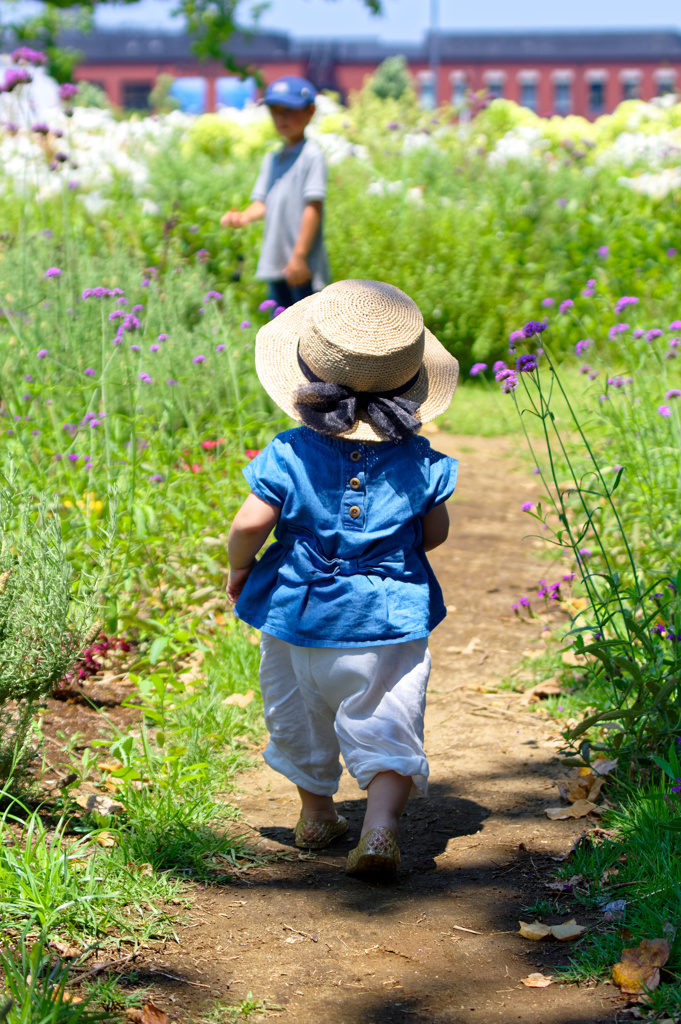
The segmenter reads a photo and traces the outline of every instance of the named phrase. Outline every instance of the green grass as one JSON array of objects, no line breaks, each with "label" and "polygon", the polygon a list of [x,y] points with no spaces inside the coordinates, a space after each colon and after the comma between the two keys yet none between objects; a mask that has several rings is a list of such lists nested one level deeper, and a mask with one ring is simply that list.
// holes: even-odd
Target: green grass
[{"label": "green grass", "polygon": [[[676,935],[676,927],[681,919],[681,851],[678,840],[679,832],[668,829],[665,825],[681,823],[681,802],[668,781],[647,777],[619,786],[620,807],[603,818],[604,827],[613,831],[615,836],[581,843],[568,863],[558,873],[566,880],[575,875],[583,875],[580,889],[570,897],[573,911],[582,908],[601,911],[609,902],[625,898],[626,904],[619,921],[595,925],[578,944],[564,976],[568,980],[604,979],[610,976],[613,965],[620,960],[623,947],[634,947],[643,939],[670,938],[671,955],[663,974],[663,985],[652,995],[651,1006],[664,1016],[676,1014],[681,1006],[681,934]],[[604,880],[605,868],[615,868],[618,873]]]}]

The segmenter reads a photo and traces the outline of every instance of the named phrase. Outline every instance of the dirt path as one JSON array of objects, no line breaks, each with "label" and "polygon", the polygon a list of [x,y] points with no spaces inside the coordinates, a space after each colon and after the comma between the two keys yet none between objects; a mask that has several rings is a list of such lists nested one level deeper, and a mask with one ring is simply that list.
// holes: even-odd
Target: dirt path
[{"label": "dirt path", "polygon": [[238,798],[247,822],[265,839],[265,848],[286,851],[290,858],[255,868],[230,887],[198,891],[191,926],[179,932],[181,946],[170,945],[154,958],[154,968],[183,976],[190,985],[170,981],[156,994],[173,1019],[197,1021],[208,995],[236,1004],[248,994],[284,1008],[282,1019],[300,1024],[454,1024],[459,1022],[522,1021],[569,1024],[615,1020],[613,989],[554,985],[541,991],[525,988],[519,980],[537,969],[546,974],[569,957],[565,944],[528,942],[515,935],[522,907],[547,894],[543,883],[555,865],[550,856],[568,850],[577,830],[576,822],[550,822],[542,808],[556,802],[557,745],[545,724],[506,707],[508,699],[474,689],[495,682],[517,664],[523,650],[542,647],[539,625],[520,626],[512,616],[510,604],[534,587],[543,567],[533,554],[532,541],[521,542],[527,525],[519,505],[533,495],[533,478],[513,468],[509,444],[499,439],[454,438],[439,434],[434,445],[461,458],[460,486],[454,500],[451,540],[432,557],[452,613],[432,637],[433,669],[426,722],[426,748],[432,768],[429,798],[410,802],[400,835],[404,866],[397,886],[386,888],[351,880],[343,874],[345,856],[357,840],[364,807],[363,795],[346,774],[341,785],[338,804],[351,823],[348,835],[326,852],[303,856],[293,847],[292,829],[299,811],[291,784],[265,767],[244,776]]}]

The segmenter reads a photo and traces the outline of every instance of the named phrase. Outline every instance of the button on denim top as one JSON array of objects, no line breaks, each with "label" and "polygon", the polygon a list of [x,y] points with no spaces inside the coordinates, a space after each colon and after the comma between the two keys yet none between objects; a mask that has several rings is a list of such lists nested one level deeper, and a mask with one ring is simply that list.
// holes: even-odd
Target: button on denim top
[{"label": "button on denim top", "polygon": [[386,442],[370,444],[328,437],[303,426],[279,434],[243,471],[254,495],[282,510],[274,538],[250,574],[236,606],[236,615],[258,629],[301,647],[357,647],[399,643],[427,636],[446,614],[441,590],[424,553],[420,518],[451,495],[456,483],[458,461],[431,449],[427,439],[416,435],[401,444]]}]

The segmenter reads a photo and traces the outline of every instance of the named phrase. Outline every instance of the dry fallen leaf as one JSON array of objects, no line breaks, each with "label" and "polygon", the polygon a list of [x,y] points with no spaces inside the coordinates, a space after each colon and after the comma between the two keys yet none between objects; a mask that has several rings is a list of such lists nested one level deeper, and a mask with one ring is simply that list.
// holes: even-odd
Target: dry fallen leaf
[{"label": "dry fallen leaf", "polygon": [[587,660],[585,656],[580,654],[577,654],[571,650],[570,651],[566,651],[561,654],[561,659],[564,665],[574,667],[586,665]]},{"label": "dry fallen leaf", "polygon": [[139,1024],[167,1024],[169,1018],[167,1014],[158,1007],[152,1001],[148,1001],[142,1009],[130,1009],[126,1010],[126,1016],[129,1020],[139,1022]]},{"label": "dry fallen leaf", "polygon": [[97,761],[97,767],[101,770],[107,772],[111,772],[119,770],[123,767],[122,762],[115,760],[109,761]]},{"label": "dry fallen leaf", "polygon": [[618,986],[623,994],[630,995],[639,995],[645,991],[657,988],[660,982],[660,967],[664,966],[669,958],[670,948],[666,939],[659,938],[651,940],[643,939],[637,947],[622,949],[622,960],[613,967],[612,975],[614,983]]},{"label": "dry fallen leaf", "polygon": [[115,838],[109,831],[103,831],[97,834],[96,840],[97,844],[105,848],[109,848],[115,846]]},{"label": "dry fallen leaf", "polygon": [[574,918],[562,924],[552,926],[551,930],[552,936],[560,941],[570,941],[579,937],[587,931],[586,926],[579,926]]},{"label": "dry fallen leaf", "polygon": [[52,940],[49,944],[51,948],[55,950],[62,958],[71,959],[80,956],[83,951],[82,948],[76,947],[60,940]]},{"label": "dry fallen leaf", "polygon": [[520,921],[520,925],[519,934],[523,937],[535,941],[541,940],[551,934],[551,928],[543,924],[537,920],[531,923]]},{"label": "dry fallen leaf", "polygon": [[558,695],[563,691],[560,683],[556,677],[549,677],[524,692],[523,697],[524,702],[529,703],[535,703],[547,697]]},{"label": "dry fallen leaf", "polygon": [[588,600],[584,598],[577,598],[573,597],[560,602],[559,608],[574,616],[577,612],[582,611],[588,606]]},{"label": "dry fallen leaf", "polygon": [[600,775],[603,776],[608,774],[616,768],[618,763],[618,759],[596,759],[591,766],[596,775]]},{"label": "dry fallen leaf", "polygon": [[83,793],[76,797],[76,803],[90,813],[97,813],[103,815],[119,813],[125,810],[124,805],[102,794],[89,794]]},{"label": "dry fallen leaf", "polygon": [[530,974],[527,978],[521,979],[522,984],[527,987],[536,988],[543,988],[547,987],[553,983],[552,976],[545,976],[538,972]]},{"label": "dry fallen leaf", "polygon": [[578,799],[569,807],[549,808],[545,809],[546,815],[552,820],[562,820],[570,818],[578,818],[583,817],[591,813],[603,814],[603,809],[590,801],[583,799]]},{"label": "dry fallen leaf", "polygon": [[250,688],[246,694],[241,694],[235,693],[226,698],[222,702],[223,705],[236,705],[242,708],[244,708],[252,702],[254,698],[254,691]]}]

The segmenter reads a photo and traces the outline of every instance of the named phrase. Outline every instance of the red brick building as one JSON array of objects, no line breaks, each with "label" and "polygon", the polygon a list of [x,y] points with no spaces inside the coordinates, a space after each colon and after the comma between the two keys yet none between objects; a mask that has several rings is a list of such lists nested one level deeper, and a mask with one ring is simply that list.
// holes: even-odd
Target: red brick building
[{"label": "red brick building", "polygon": [[[283,34],[268,33],[249,38],[235,35],[229,50],[237,61],[258,68],[266,82],[284,74],[304,74],[320,88],[334,89],[344,95],[360,86],[384,58],[399,53],[406,56],[424,106],[450,102],[461,106],[468,92],[486,91],[524,104],[542,115],[575,113],[591,118],[613,110],[623,99],[638,97],[648,99],[674,90],[681,81],[681,34],[671,31],[611,32],[444,33],[416,45],[383,44],[372,40],[295,40]],[[155,33],[99,32],[86,35],[69,34],[62,42],[85,53],[76,77],[102,85],[112,102],[126,108],[145,108],[150,91],[160,73],[205,79],[204,109],[211,111],[216,107],[216,83],[228,74],[219,63],[200,62],[193,54],[187,36]],[[437,71],[431,70],[431,56],[437,48]]]}]

